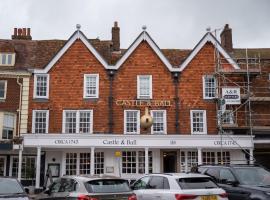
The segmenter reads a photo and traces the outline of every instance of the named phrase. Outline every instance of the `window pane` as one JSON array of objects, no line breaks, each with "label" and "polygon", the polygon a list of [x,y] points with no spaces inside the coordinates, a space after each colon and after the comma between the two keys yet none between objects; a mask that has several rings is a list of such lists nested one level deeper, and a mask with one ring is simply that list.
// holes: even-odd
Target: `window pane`
[{"label": "window pane", "polygon": [[202,155],[203,164],[215,164],[215,152],[203,152]]},{"label": "window pane", "polygon": [[6,63],[7,57],[6,59],[7,55],[6,54],[2,54],[2,64],[8,64]]},{"label": "window pane", "polygon": [[66,175],[76,175],[77,163],[76,165],[77,161],[77,153],[66,153]]},{"label": "window pane", "polygon": [[126,133],[137,133],[138,130],[137,129],[138,118],[137,120],[138,111],[126,111]]},{"label": "window pane", "polygon": [[34,111],[34,118],[35,116],[34,123],[34,128],[35,126],[34,131],[36,133],[47,133],[47,112],[49,111]]},{"label": "window pane", "polygon": [[153,111],[153,133],[164,133],[165,129],[164,130],[165,125],[164,123],[165,113],[164,111]]},{"label": "window pane", "polygon": [[90,153],[80,153],[80,174],[90,174]]},{"label": "window pane", "polygon": [[95,152],[95,174],[104,174],[104,152]]},{"label": "window pane", "polygon": [[198,152],[196,151],[181,151],[181,155],[180,153],[181,158],[180,161],[181,161],[180,166],[181,164],[181,172],[190,172],[192,167],[197,166],[198,164]]},{"label": "window pane", "polygon": [[76,133],[76,111],[65,111],[65,133]]},{"label": "window pane", "polygon": [[80,111],[80,117],[79,132],[82,133],[89,133],[91,132],[90,128],[91,126],[91,111]]},{"label": "window pane", "polygon": [[215,97],[216,85],[215,77],[213,76],[205,76],[204,79],[204,87],[205,85],[204,92],[205,92],[204,97],[209,98],[213,98]]},{"label": "window pane", "polygon": [[0,176],[5,176],[4,171],[5,173],[5,166],[6,162],[5,164],[5,158],[4,157],[0,157]]},{"label": "window pane", "polygon": [[[145,173],[145,151],[139,151],[138,154],[138,173],[143,174]],[[152,155],[152,151],[148,151],[148,161],[149,169],[149,173],[153,173],[153,166],[152,159],[153,161]]]},{"label": "window pane", "polygon": [[204,117],[204,111],[192,111],[192,125],[193,129],[192,132],[195,133],[203,133],[205,132],[204,127],[204,122],[205,124]]},{"label": "window pane", "polygon": [[122,151],[122,173],[127,174],[132,174],[136,173],[136,151]]},{"label": "window pane", "polygon": [[47,95],[47,75],[37,75],[36,80],[36,96],[39,97],[46,97]]},{"label": "window pane", "polygon": [[96,97],[97,93],[97,76],[95,75],[88,75],[90,76],[86,76],[85,85],[86,83],[85,87],[86,97]]},{"label": "window pane", "polygon": [[8,56],[8,60],[7,64],[10,65],[11,65],[12,61],[12,55],[10,53]]},{"label": "window pane", "polygon": [[6,81],[0,81],[0,98],[5,98],[5,91],[6,87],[5,89],[6,85]]},{"label": "window pane", "polygon": [[139,96],[140,94],[139,98],[150,98],[151,92],[151,80],[150,76],[139,76]]}]

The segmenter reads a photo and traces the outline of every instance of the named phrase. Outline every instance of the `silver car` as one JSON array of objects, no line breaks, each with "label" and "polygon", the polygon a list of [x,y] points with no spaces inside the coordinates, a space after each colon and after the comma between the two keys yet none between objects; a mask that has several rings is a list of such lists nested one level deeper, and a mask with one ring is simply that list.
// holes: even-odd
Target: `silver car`
[{"label": "silver car", "polygon": [[116,178],[105,176],[65,176],[58,179],[53,182],[49,188],[42,193],[37,196],[36,199],[53,199],[58,200],[62,199],[73,200],[137,200],[135,195],[129,187],[128,182],[124,179]]},{"label": "silver car", "polygon": [[216,183],[214,183],[210,177],[205,175],[195,174],[180,173],[178,174],[152,174],[143,176],[143,177],[135,182],[131,188],[132,188],[137,196],[137,200],[192,200],[228,200],[226,192],[222,189],[218,187]]},{"label": "silver car", "polygon": [[0,177],[0,199],[17,200],[29,200],[28,196],[24,190],[22,186],[18,181],[17,179],[8,177]]}]

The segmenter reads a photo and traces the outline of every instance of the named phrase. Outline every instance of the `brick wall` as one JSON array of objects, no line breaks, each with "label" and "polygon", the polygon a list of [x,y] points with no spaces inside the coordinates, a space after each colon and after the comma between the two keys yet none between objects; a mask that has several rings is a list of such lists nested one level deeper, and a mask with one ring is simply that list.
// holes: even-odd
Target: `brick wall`
[{"label": "brick wall", "polygon": [[[31,132],[32,114],[32,109],[50,109],[50,114],[49,133],[55,133],[62,132],[62,115],[64,109],[94,109],[94,124],[93,131],[96,133],[107,133],[109,128],[108,123],[108,110],[109,82],[107,72],[94,56],[84,45],[81,41],[76,41],[70,48],[49,72],[50,76],[50,85],[49,100],[33,100],[33,76],[30,82],[30,100],[29,113],[28,132]],[[117,106],[115,100],[137,100],[137,75],[152,75],[153,91],[153,100],[171,100],[172,107],[150,107],[150,110],[157,109],[167,110],[167,132],[172,134],[176,133],[175,122],[175,106],[174,101],[175,95],[175,91],[172,74],[162,62],[151,48],[146,42],[142,42],[132,54],[117,71],[114,77],[113,84],[113,95],[114,99],[113,106],[113,132],[117,134],[122,134],[124,130],[124,109],[140,109],[141,117],[144,113],[144,107],[139,108],[123,106]],[[203,100],[202,76],[214,74],[215,70],[214,49],[212,44],[207,43],[200,51],[181,74],[178,91],[180,99],[179,121],[181,134],[190,134],[190,110],[207,110],[207,130],[208,134],[216,134],[216,103],[212,100]],[[95,100],[83,100],[83,76],[88,73],[98,73],[100,78],[99,83],[99,99]],[[141,130],[141,134],[147,134],[151,130],[145,131]]]},{"label": "brick wall", "polygon": [[[94,120],[93,124],[94,124],[93,128],[94,132],[108,132],[108,103],[107,99],[109,94],[109,85],[107,73],[105,69],[85,46],[81,41],[76,41],[49,72],[50,76],[50,84],[49,99],[42,102],[38,102],[42,100],[33,100],[33,77],[31,78],[30,85],[30,102],[29,109],[30,107],[28,126],[28,132],[31,132],[32,116],[32,109],[50,109],[49,124],[49,133],[57,133],[62,132],[62,118],[63,110],[74,109],[74,110],[85,109],[93,109]],[[88,74],[91,73],[99,73],[99,99],[95,100],[87,100],[83,99],[83,86],[84,74]]]}]

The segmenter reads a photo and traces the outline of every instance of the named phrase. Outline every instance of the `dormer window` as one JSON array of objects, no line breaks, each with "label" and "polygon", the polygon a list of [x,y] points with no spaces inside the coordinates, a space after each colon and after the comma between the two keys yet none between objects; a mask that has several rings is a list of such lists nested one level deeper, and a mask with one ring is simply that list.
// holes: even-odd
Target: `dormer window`
[{"label": "dormer window", "polygon": [[0,65],[3,66],[14,66],[15,62],[15,53],[0,53]]}]

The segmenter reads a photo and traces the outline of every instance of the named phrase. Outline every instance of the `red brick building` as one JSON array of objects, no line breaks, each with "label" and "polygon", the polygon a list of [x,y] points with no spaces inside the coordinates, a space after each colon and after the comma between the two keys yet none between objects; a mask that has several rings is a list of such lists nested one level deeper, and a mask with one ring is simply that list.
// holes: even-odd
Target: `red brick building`
[{"label": "red brick building", "polygon": [[[36,57],[33,62],[28,68],[32,73],[29,85],[29,103],[27,131],[23,133],[23,148],[19,151],[21,159],[28,160],[35,165],[36,170],[35,185],[39,187],[48,168],[52,169],[53,176],[58,176],[66,174],[111,174],[133,179],[144,173],[174,172],[187,171],[194,165],[212,163],[231,163],[244,162],[248,160],[253,161],[253,135],[249,135],[251,129],[245,108],[247,104],[237,91],[245,92],[246,72],[239,60],[233,59],[236,53],[242,54],[243,50],[233,48],[231,42],[231,33],[225,28],[221,36],[222,44],[208,31],[192,50],[166,49],[160,49],[147,32],[143,30],[128,49],[120,49],[120,30],[116,22],[112,30],[112,41],[89,40],[78,28],[67,41],[28,41],[36,44],[34,53]],[[223,90],[227,92],[237,92],[233,97],[241,103],[228,104],[229,100],[225,98],[227,105],[219,105]],[[248,71],[248,77],[260,81],[260,69],[256,68]],[[11,175],[19,169],[20,163],[12,157],[10,163]],[[153,124],[149,129],[142,126],[153,119]],[[17,173],[20,179],[27,179],[27,176]],[[223,113],[221,120],[219,113]],[[270,113],[268,107],[265,111]]]}]

